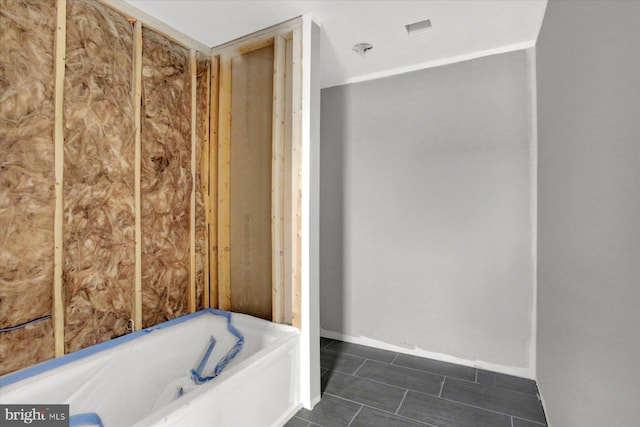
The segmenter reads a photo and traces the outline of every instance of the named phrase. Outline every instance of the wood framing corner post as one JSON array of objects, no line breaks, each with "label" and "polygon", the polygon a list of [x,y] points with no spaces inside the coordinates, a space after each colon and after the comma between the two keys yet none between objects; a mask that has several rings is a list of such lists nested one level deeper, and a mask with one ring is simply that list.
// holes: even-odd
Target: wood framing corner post
[{"label": "wood framing corner post", "polygon": [[218,162],[219,140],[219,84],[220,78],[219,56],[211,55],[210,84],[210,117],[208,163],[208,200],[205,207],[207,213],[209,272],[209,307],[217,308],[219,305],[218,291],[219,287],[219,262],[218,257],[219,253],[218,238],[218,174],[219,166]]},{"label": "wood framing corner post", "polygon": [[142,92],[142,22],[137,20],[134,25],[134,60],[133,97],[135,132],[135,150],[134,183],[135,223],[135,271],[134,280],[133,311],[134,330],[142,330],[142,242],[141,219],[141,114]]},{"label": "wood framing corner post", "polygon": [[56,197],[54,219],[54,278],[53,301],[53,321],[54,327],[55,357],[64,355],[64,309],[63,286],[64,253],[63,242],[64,205],[63,200],[64,176],[63,172],[64,164],[64,113],[63,109],[66,44],[66,0],[57,0],[57,17],[55,35],[55,75],[54,98],[54,115],[55,119],[54,132],[55,195]]},{"label": "wood framing corner post", "polygon": [[218,131],[218,192],[217,203],[218,225],[218,308],[225,310],[231,310],[230,287],[230,167],[231,121],[231,58],[226,54],[220,55],[219,98]]},{"label": "wood framing corner post", "polygon": [[[247,72],[257,72],[251,66],[257,55],[264,55],[264,49],[273,49],[273,69],[269,79],[272,85],[271,126],[271,208],[270,212],[271,232],[271,288],[268,297],[263,294],[259,298],[270,298],[257,304],[268,303],[270,316],[274,322],[287,323],[295,309],[289,305],[299,306],[298,302],[290,302],[296,298],[288,295],[293,287],[292,282],[299,281],[299,245],[290,243],[298,238],[300,197],[299,179],[285,177],[285,163],[296,164],[295,173],[300,170],[300,148],[289,152],[285,146],[286,138],[300,138],[300,126],[295,124],[301,117],[299,108],[294,114],[295,118],[289,118],[290,104],[300,106],[300,102],[290,100],[290,78],[295,84],[296,78],[289,74],[300,73],[300,50],[297,61],[288,51],[295,32],[301,34],[301,18],[296,18],[225,44],[212,49],[212,56],[219,59],[219,85],[212,78],[212,124],[215,116],[213,104],[217,85],[217,129],[211,128],[212,141],[217,130],[217,221],[212,221],[212,225],[217,224],[217,255],[218,301],[220,308],[229,310],[232,306],[239,307],[247,303],[246,293],[248,285],[241,283],[232,283],[232,271],[239,272],[231,256],[232,242],[239,237],[232,235],[231,224],[236,217],[231,217],[233,196],[230,192],[234,182],[231,160],[234,144],[231,140],[232,133],[237,136],[240,128],[233,128],[231,123],[241,123],[243,118],[233,121],[231,99],[240,100],[247,89],[259,86],[255,81],[255,86],[247,86],[241,77],[234,87],[233,80],[244,75],[234,67],[246,67]],[[232,304],[232,289],[237,290],[240,300]],[[293,73],[288,71],[289,61],[293,61],[297,68]],[[255,110],[248,109],[245,114],[256,114]],[[240,251],[237,257],[242,257],[242,248],[236,248]],[[262,131],[255,130],[252,137]],[[299,92],[293,97],[301,98]],[[263,64],[271,62],[257,60]],[[288,126],[297,127],[289,131]],[[299,89],[301,78],[297,79]],[[297,188],[292,189],[289,182]],[[296,213],[287,210],[294,209]],[[296,256],[292,252],[298,251]]]},{"label": "wood framing corner post", "polygon": [[285,311],[284,256],[285,252],[284,237],[285,181],[284,177],[285,165],[285,142],[286,104],[285,100],[286,94],[286,40],[280,36],[275,36],[274,41],[273,101],[272,122],[272,217],[271,221],[272,231],[272,320],[277,323],[285,323]]}]

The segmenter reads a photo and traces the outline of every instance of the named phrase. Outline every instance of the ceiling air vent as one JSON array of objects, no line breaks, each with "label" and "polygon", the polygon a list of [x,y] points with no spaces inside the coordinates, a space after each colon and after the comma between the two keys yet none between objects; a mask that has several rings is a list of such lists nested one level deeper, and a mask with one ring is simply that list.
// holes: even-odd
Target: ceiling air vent
[{"label": "ceiling air vent", "polygon": [[373,49],[373,45],[369,43],[358,43],[352,47],[352,50],[357,53],[363,56],[370,50]]},{"label": "ceiling air vent", "polygon": [[432,27],[430,19],[429,19],[421,21],[405,25],[406,30],[409,36],[410,35],[414,35],[425,31],[430,28]]}]

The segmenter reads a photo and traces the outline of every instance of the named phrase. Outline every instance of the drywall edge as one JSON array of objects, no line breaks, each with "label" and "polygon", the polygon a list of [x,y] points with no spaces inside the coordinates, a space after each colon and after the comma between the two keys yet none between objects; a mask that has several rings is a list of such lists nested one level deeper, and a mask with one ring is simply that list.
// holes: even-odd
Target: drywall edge
[{"label": "drywall edge", "polygon": [[532,374],[532,378],[537,378],[536,366],[537,362],[537,245],[537,180],[538,154],[537,149],[538,145],[537,130],[537,98],[536,75],[536,63],[535,46],[526,50],[529,110],[529,124],[530,128],[529,141],[530,217],[532,284],[531,327],[529,364]]},{"label": "drywall edge", "polygon": [[301,251],[301,334],[300,357],[300,384],[301,402],[305,408],[312,409],[319,402],[321,397],[319,344],[320,328],[319,299],[319,196],[320,174],[319,164],[320,158],[320,72],[320,27],[309,13],[302,17],[302,162]]},{"label": "drywall edge", "polygon": [[441,353],[433,352],[419,348],[402,347],[366,337],[355,337],[327,330],[320,328],[320,337],[338,340],[350,343],[368,346],[384,350],[427,358],[485,370],[535,380],[534,371],[531,367],[525,368],[515,367],[497,364],[480,360],[472,360],[464,359]]}]

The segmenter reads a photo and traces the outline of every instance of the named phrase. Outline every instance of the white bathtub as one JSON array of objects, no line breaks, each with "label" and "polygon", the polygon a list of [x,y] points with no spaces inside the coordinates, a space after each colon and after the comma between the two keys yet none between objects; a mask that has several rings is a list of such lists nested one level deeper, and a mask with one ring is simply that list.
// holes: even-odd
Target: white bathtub
[{"label": "white bathtub", "polygon": [[[0,404],[70,404],[70,416],[86,413],[97,413],[106,427],[137,426],[221,426],[238,427],[281,426],[300,406],[299,379],[299,335],[297,329],[236,313],[231,314],[231,322],[244,337],[244,346],[218,377],[201,385],[192,385],[189,371],[197,367],[213,335],[217,341],[203,374],[208,375],[219,360],[239,340],[228,331],[226,318],[215,310],[204,310],[156,326],[0,377]],[[178,398],[178,389],[187,382],[191,383],[183,388],[187,393]]]}]

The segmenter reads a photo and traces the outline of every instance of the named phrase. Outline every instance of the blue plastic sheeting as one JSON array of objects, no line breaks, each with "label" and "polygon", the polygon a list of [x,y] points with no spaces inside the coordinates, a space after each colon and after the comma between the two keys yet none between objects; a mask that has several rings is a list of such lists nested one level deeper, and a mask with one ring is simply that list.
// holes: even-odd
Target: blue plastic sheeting
[{"label": "blue plastic sheeting", "polygon": [[[193,374],[193,379],[196,384],[201,384],[211,380],[218,376],[223,371],[226,366],[239,352],[244,344],[244,336],[235,328],[231,322],[231,313],[222,310],[210,309],[216,314],[226,317],[227,321],[227,330],[239,339],[235,344],[217,364],[212,375],[204,377],[202,377],[202,371],[216,343],[215,338],[211,337],[210,343],[206,352],[197,369],[190,372]],[[183,394],[181,389],[179,395]]]},{"label": "blue plastic sheeting", "polygon": [[201,361],[196,370],[191,370],[195,377],[200,378],[202,374],[202,372],[216,344],[216,339],[212,336],[211,336],[209,345],[205,354]]},{"label": "blue plastic sheeting", "polygon": [[154,331],[166,328],[206,314],[220,315],[226,317],[230,323],[231,313],[222,310],[214,309],[205,309],[200,311],[167,321],[149,328],[134,332],[60,357],[46,361],[28,368],[23,369],[0,377],[0,387],[6,386],[73,362],[75,361],[112,348],[123,344],[138,338]]},{"label": "blue plastic sheeting", "polygon": [[83,413],[81,414],[72,415],[69,420],[69,427],[91,426],[95,426],[104,427],[101,419],[97,413]]}]

